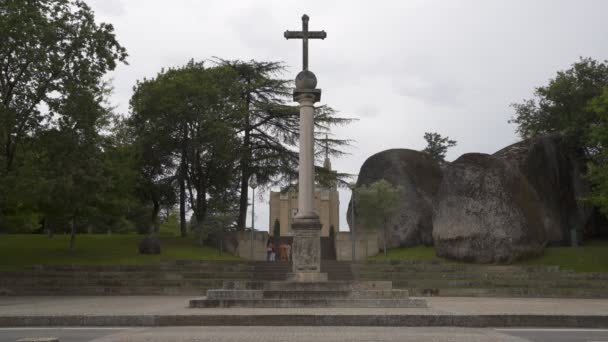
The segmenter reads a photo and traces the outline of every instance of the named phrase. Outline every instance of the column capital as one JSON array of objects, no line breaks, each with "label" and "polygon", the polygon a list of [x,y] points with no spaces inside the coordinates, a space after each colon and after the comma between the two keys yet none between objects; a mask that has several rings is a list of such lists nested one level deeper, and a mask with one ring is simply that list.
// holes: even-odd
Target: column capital
[{"label": "column capital", "polygon": [[295,89],[293,93],[293,97],[294,101],[299,103],[303,106],[303,102],[311,102],[314,104],[315,102],[319,102],[321,98],[321,89]]}]

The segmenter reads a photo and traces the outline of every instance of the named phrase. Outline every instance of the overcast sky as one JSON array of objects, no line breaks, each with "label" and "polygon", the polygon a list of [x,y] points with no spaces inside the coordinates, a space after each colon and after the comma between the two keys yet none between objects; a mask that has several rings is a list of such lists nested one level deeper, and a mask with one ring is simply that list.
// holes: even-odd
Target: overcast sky
[{"label": "overcast sky", "polygon": [[[284,61],[289,67],[285,78],[293,78],[301,68],[301,41],[284,40],[284,30],[300,30],[302,13],[310,16],[310,30],[326,30],[328,39],[310,41],[310,69],[317,75],[319,88],[323,88],[323,102],[338,110],[345,116],[360,119],[355,124],[333,131],[338,137],[356,140],[349,156],[331,162],[339,172],[358,173],[361,165],[371,155],[389,148],[423,149],[425,145],[423,134],[428,131],[438,132],[458,141],[458,146],[448,152],[448,161],[468,152],[491,153],[518,140],[509,119],[514,113],[508,104],[530,97],[535,87],[545,84],[559,70],[566,69],[581,56],[603,60],[608,58],[608,1],[507,0],[447,1],[351,1],[175,0],[89,0],[98,21],[113,23],[119,43],[127,48],[129,66],[121,65],[111,75],[115,89],[111,101],[121,113],[129,113],[128,102],[137,79],[154,77],[163,67],[182,66],[190,59],[203,60],[216,56],[226,59]],[[268,229],[268,194],[256,201],[256,228]],[[345,214],[350,195],[348,191],[341,191],[340,230],[347,230]]]}]

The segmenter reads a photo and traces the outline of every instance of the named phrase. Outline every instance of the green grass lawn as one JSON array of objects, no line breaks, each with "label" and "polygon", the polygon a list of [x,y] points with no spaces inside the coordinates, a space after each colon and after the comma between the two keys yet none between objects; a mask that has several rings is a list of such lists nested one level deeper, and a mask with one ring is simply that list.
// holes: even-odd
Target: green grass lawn
[{"label": "green grass lawn", "polygon": [[389,249],[386,258],[383,253],[370,257],[369,260],[444,260],[436,256],[434,247],[416,246],[417,247],[403,248]]},{"label": "green grass lawn", "polygon": [[21,269],[28,266],[46,264],[66,265],[73,264],[108,265],[127,265],[156,264],[162,261],[179,260],[239,260],[238,257],[225,252],[220,256],[217,249],[207,247],[199,248],[193,238],[165,237],[160,237],[162,251],[161,255],[139,255],[138,250],[138,243],[143,237],[139,235],[92,235],[85,234],[76,236],[74,252],[69,251],[69,235],[55,235],[52,239],[44,235],[0,235],[0,270]]},{"label": "green grass lawn", "polygon": [[558,265],[562,268],[579,272],[604,272],[608,273],[608,240],[591,240],[585,242],[584,246],[576,247],[554,247],[546,248],[542,256],[519,262],[520,265]]},{"label": "green grass lawn", "polygon": [[[528,260],[520,261],[515,264],[520,265],[559,266],[563,269],[579,272],[603,272],[608,273],[608,240],[591,240],[585,242],[585,246],[575,247],[550,247],[545,249],[543,255]],[[389,249],[387,258],[381,253],[368,259],[372,260],[447,260],[439,258],[435,255],[435,249],[432,247],[419,246],[410,248]]]}]

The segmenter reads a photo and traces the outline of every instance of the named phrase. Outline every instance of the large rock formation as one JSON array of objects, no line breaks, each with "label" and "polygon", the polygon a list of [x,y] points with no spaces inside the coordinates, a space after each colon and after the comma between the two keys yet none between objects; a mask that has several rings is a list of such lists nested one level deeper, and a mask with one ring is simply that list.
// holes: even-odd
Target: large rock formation
[{"label": "large rock formation", "polygon": [[584,167],[581,156],[565,142],[561,136],[555,134],[533,139],[525,140],[507,147],[495,153],[494,155],[507,161],[517,167],[536,191],[542,204],[542,218],[548,241],[553,244],[570,245],[570,230],[577,229],[579,239],[586,225],[590,220],[593,210],[592,206],[586,205],[579,200],[589,192],[589,186],[583,177]]},{"label": "large rock formation", "polygon": [[[356,186],[368,185],[376,181],[383,179],[396,186],[401,186],[403,190],[399,204],[399,212],[389,220],[389,233],[387,244],[389,248],[414,246],[419,244],[432,245],[432,202],[438,190],[442,177],[442,172],[439,164],[423,152],[406,149],[391,149],[376,154],[367,159],[361,167]],[[348,209],[347,220],[350,227],[352,227],[351,216],[352,201]],[[355,210],[356,231],[367,228],[362,226],[357,219],[357,214]]]},{"label": "large rock formation", "polygon": [[484,263],[509,262],[529,256],[541,253],[546,242],[539,200],[537,194],[517,168],[500,158],[484,154],[472,153],[461,156],[444,170],[443,178],[435,205],[433,219],[433,235],[437,256],[458,260]]}]

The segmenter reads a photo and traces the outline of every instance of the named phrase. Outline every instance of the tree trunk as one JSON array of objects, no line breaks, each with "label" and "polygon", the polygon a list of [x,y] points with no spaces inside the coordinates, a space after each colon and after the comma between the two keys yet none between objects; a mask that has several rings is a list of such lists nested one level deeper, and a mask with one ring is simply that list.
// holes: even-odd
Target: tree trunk
[{"label": "tree trunk", "polygon": [[249,162],[250,152],[249,132],[248,129],[245,133],[244,143],[244,147],[246,150],[245,154],[242,156],[241,165],[241,178],[240,189],[239,210],[239,214],[237,220],[237,230],[244,230],[246,226],[246,221],[248,206],[248,185],[250,174]]},{"label": "tree trunk", "polygon": [[[245,99],[246,109],[245,126],[243,144],[243,149],[244,149],[240,164],[241,172],[240,197],[239,202],[239,213],[237,219],[237,230],[244,230],[246,226],[246,221],[248,205],[248,184],[251,173],[250,167],[252,152],[250,132],[251,121],[250,118],[250,107],[251,99],[248,93]],[[249,80],[246,81],[249,85]]]},{"label": "tree trunk", "polygon": [[158,214],[160,210],[160,204],[158,200],[154,199],[153,200],[153,207],[151,219],[148,234],[149,236],[153,236],[156,232],[157,234],[157,229],[156,225]]},{"label": "tree trunk", "polygon": [[52,230],[48,224],[48,220],[46,216],[43,219],[43,229],[44,233],[48,235],[49,238],[51,238],[53,237],[53,233]]},{"label": "tree trunk", "polygon": [[180,235],[183,239],[187,236],[186,213],[186,198],[185,175],[185,156],[186,155],[182,154],[182,160],[180,164],[179,179],[179,184],[180,200],[179,198],[180,206]]},{"label": "tree trunk", "polygon": [[75,235],[76,231],[75,226],[75,217],[72,218],[71,228],[70,247],[70,252],[73,252],[75,241]]},{"label": "tree trunk", "polygon": [[385,259],[387,256],[387,247],[386,240],[387,236],[386,232],[386,228],[385,227],[383,234],[383,246]]},{"label": "tree trunk", "polygon": [[186,197],[185,188],[184,184],[183,179],[180,179],[180,236],[183,238],[187,236],[186,215]]}]

